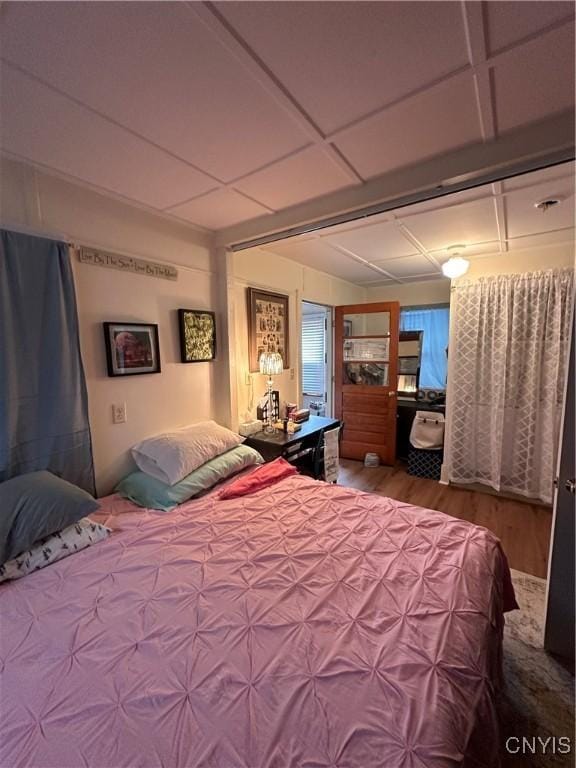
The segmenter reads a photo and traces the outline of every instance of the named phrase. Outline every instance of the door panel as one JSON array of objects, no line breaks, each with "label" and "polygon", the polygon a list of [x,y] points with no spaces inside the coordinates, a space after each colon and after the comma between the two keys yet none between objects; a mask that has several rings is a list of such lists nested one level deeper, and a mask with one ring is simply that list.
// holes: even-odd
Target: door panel
[{"label": "door panel", "polygon": [[363,459],[367,452],[377,452],[382,463],[392,465],[395,461],[397,393],[396,393],[399,325],[399,302],[381,302],[372,304],[349,305],[335,308],[335,414],[344,424],[340,454],[345,458]]},{"label": "door panel", "polygon": [[[365,414],[369,416],[377,416],[391,408],[395,408],[393,397],[389,395],[387,399],[377,395],[373,396],[354,392],[344,392],[342,398],[342,407],[349,412],[355,412],[359,414]],[[376,409],[378,409],[378,413],[375,413]]]},{"label": "door panel", "polygon": [[348,430],[352,431],[354,430],[358,431],[382,433],[384,431],[387,424],[387,415],[375,416],[349,411],[347,417],[346,425]]}]

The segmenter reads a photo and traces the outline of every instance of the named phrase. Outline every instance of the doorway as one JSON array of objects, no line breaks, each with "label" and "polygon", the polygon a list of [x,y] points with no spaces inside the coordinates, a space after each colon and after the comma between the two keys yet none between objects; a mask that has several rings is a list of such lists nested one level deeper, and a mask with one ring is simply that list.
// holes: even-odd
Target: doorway
[{"label": "doorway", "polygon": [[301,343],[301,381],[302,407],[309,408],[312,415],[327,416],[332,416],[332,308],[311,302],[302,301]]}]

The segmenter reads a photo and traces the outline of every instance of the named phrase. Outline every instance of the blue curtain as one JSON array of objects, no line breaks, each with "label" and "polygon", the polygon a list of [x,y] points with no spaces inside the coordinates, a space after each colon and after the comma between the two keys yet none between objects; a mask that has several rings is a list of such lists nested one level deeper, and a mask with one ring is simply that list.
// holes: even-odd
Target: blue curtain
[{"label": "blue curtain", "polygon": [[0,481],[31,471],[46,469],[92,493],[95,489],[86,386],[79,344],[79,332],[72,270],[67,244],[0,229]]},{"label": "blue curtain", "polygon": [[420,308],[402,309],[400,317],[400,330],[406,331],[417,330],[423,331],[423,338],[420,371],[420,380],[419,384],[420,388],[441,389],[446,389],[447,367],[447,359],[446,350],[448,346],[449,330],[449,307],[424,307]]}]

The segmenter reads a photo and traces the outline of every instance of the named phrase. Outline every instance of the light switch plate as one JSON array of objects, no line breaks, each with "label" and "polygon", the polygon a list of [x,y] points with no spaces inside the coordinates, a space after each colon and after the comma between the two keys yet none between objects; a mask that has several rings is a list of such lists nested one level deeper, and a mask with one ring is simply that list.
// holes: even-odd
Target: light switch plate
[{"label": "light switch plate", "polygon": [[127,421],[126,402],[118,404],[112,404],[112,411],[113,423],[117,424],[121,423],[125,423]]}]

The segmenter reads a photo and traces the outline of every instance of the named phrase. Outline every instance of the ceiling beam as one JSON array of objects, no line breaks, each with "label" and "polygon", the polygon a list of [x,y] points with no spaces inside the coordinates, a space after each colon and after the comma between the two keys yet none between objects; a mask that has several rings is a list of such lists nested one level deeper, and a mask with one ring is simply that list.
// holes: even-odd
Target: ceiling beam
[{"label": "ceiling beam", "polygon": [[340,223],[442,196],[454,192],[574,159],[574,114],[570,111],[510,132],[487,143],[482,141],[372,179],[360,187],[347,188],[286,209],[221,230],[216,235],[216,244],[239,249],[277,240]]}]

